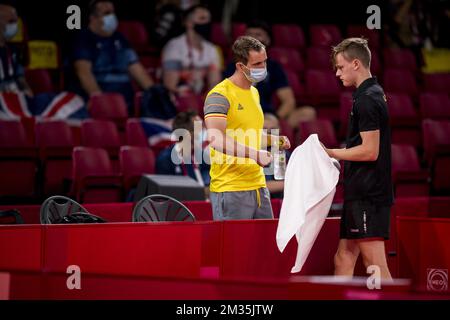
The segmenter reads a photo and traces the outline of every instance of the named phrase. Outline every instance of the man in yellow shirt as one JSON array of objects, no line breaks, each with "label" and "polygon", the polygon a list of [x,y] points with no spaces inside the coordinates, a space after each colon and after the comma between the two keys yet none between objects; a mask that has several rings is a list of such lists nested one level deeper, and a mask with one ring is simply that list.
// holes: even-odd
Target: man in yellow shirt
[{"label": "man in yellow shirt", "polygon": [[264,146],[274,144],[281,140],[281,148],[286,149],[290,148],[290,143],[287,137],[267,136],[262,132],[264,119],[257,90],[252,84],[262,81],[267,75],[266,63],[267,57],[264,45],[255,38],[245,36],[237,39],[232,48],[236,69],[234,74],[217,85],[209,92],[204,105],[205,122],[208,132],[208,137],[211,143],[210,197],[212,204],[214,220],[243,219],[273,218],[269,191],[267,190],[263,168],[271,163],[272,157],[268,151],[263,149]]}]

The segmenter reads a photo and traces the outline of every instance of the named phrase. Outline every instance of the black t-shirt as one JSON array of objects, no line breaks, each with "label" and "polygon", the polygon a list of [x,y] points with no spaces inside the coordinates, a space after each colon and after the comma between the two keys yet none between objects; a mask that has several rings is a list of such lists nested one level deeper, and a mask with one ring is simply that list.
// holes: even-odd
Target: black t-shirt
[{"label": "black t-shirt", "polygon": [[345,201],[360,200],[367,200],[381,206],[390,206],[393,202],[393,193],[391,173],[391,134],[389,124],[389,117],[385,94],[375,77],[364,81],[353,94],[353,106],[350,114],[349,125],[346,144],[347,149],[362,144],[362,139],[359,132],[376,130],[380,130],[380,136],[379,155],[377,160],[369,162],[345,161],[344,175]]}]

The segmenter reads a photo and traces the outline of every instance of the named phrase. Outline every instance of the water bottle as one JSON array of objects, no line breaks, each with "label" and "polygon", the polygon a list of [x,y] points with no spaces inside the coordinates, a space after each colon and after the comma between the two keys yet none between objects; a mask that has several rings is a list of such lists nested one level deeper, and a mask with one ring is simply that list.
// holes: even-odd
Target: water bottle
[{"label": "water bottle", "polygon": [[281,149],[282,143],[283,145],[283,141],[284,140],[280,139],[278,148],[274,153],[274,179],[277,180],[285,180],[286,162],[286,151]]}]

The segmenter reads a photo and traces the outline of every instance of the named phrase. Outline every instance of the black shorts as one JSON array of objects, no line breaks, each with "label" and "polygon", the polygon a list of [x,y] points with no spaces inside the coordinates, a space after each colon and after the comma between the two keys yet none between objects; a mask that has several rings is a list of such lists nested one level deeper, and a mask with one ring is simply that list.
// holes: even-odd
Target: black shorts
[{"label": "black shorts", "polygon": [[344,202],[344,206],[340,226],[340,238],[344,239],[383,238],[388,241],[390,232],[390,206],[377,206],[368,201],[358,200],[350,201]]}]

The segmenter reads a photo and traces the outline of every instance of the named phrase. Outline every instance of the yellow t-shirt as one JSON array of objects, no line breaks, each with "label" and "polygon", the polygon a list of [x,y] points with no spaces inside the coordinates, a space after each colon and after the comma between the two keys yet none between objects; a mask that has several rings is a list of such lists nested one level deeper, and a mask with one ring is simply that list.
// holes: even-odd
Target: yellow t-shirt
[{"label": "yellow t-shirt", "polygon": [[[221,117],[227,119],[226,134],[235,139],[238,143],[246,145],[257,150],[261,148],[261,141],[264,118],[257,89],[253,86],[247,90],[239,87],[232,83],[229,79],[225,79],[210,91],[206,99],[204,108],[205,120],[210,117]],[[245,191],[249,191],[258,189],[266,186],[263,168],[253,160],[240,157],[229,156],[212,148],[210,149],[211,165],[210,174],[211,178],[210,187],[210,192]]]}]

